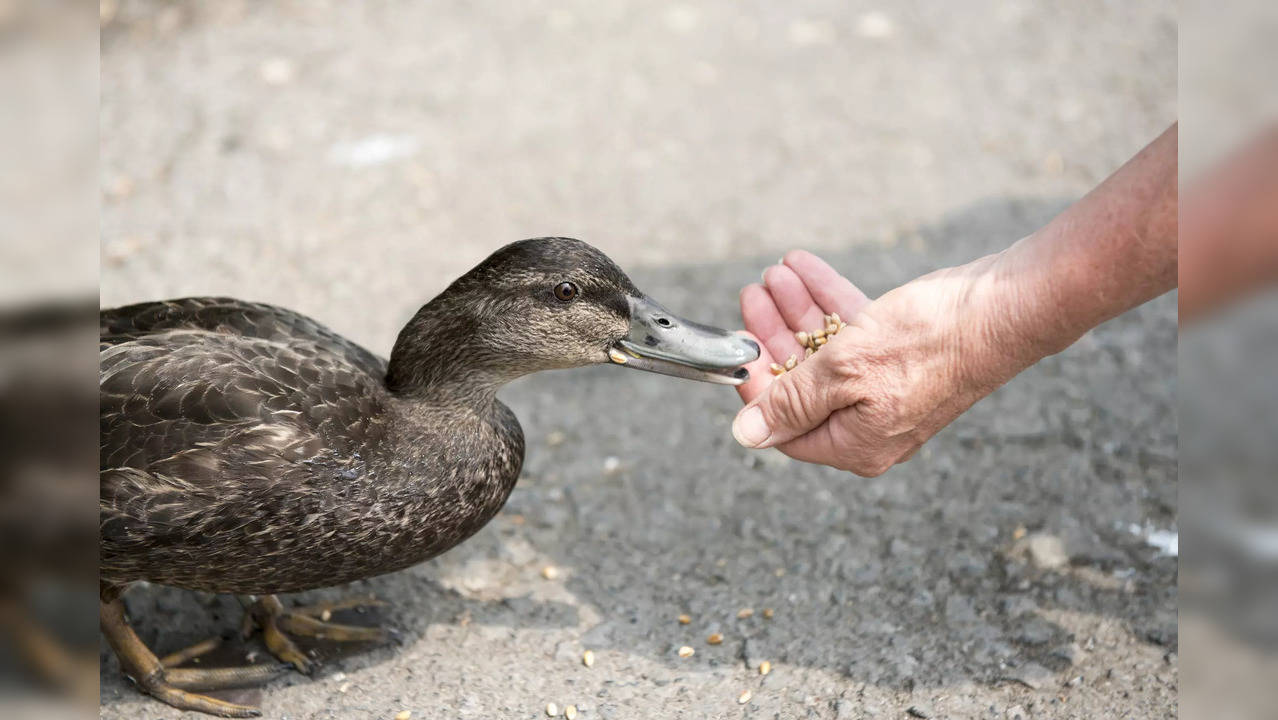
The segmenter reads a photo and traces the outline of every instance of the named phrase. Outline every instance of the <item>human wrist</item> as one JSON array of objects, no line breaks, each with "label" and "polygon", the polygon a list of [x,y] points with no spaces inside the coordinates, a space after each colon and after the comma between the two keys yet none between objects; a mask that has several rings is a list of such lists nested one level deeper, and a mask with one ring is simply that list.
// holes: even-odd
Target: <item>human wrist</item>
[{"label": "human wrist", "polygon": [[999,253],[981,258],[963,267],[972,275],[965,314],[970,318],[969,345],[974,346],[970,353],[987,358],[984,364],[988,371],[975,373],[970,381],[978,385],[999,385],[1027,367],[1073,343],[1078,337],[1059,312],[1055,296],[1057,291],[1050,274],[1034,258],[1034,240],[1032,236]]}]

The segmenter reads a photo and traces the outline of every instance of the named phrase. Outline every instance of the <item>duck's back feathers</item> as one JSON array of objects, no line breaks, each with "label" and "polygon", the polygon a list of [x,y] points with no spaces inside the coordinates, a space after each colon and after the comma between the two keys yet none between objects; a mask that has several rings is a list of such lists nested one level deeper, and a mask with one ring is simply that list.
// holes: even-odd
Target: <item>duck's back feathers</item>
[{"label": "duck's back feathers", "polygon": [[141,303],[100,311],[100,342],[105,345],[121,344],[147,336],[177,330],[201,330],[215,333],[291,343],[305,341],[321,352],[338,356],[354,367],[379,377],[385,374],[386,361],[334,332],[311,318],[281,307],[220,297],[192,297],[173,300]]},{"label": "duck's back feathers", "polygon": [[250,447],[267,444],[272,453],[292,458],[313,455],[318,443],[337,452],[352,452],[370,439],[362,420],[379,414],[387,397],[382,382],[386,362],[307,317],[274,306],[211,298],[192,298],[175,301],[140,304],[101,312],[100,370],[102,467],[153,468],[180,452],[199,455],[235,441]]},{"label": "duck's back feathers", "polygon": [[[200,330],[168,330],[112,345],[100,352],[101,468],[129,467],[161,470],[165,464],[228,451],[227,443],[241,443],[248,449],[260,446],[288,459],[313,456],[322,446],[337,452],[353,452],[371,439],[363,420],[381,413],[387,396],[379,378],[317,348],[307,340],[267,340]],[[196,472],[202,465],[198,463],[187,471]]]}]

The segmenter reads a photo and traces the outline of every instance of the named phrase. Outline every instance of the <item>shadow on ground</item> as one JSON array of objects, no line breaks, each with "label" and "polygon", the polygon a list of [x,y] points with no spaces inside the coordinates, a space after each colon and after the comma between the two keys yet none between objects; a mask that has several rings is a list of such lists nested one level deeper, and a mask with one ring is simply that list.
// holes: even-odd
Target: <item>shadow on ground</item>
[{"label": "shadow on ground", "polygon": [[[609,611],[581,643],[649,653],[677,664],[672,648],[692,644],[713,664],[772,660],[832,670],[860,681],[908,689],[918,684],[995,683],[1019,677],[1030,663],[1061,671],[1077,659],[1086,643],[1046,618],[1054,610],[1116,618],[1137,636],[1174,650],[1176,642],[1176,562],[1160,556],[1129,530],[1131,524],[1176,524],[1175,299],[1169,296],[1107,324],[1058,357],[1050,358],[986,400],[932,441],[916,459],[872,481],[791,461],[776,453],[748,453],[736,447],[727,429],[738,405],[730,392],[671,384],[659,378],[619,378],[613,369],[527,380],[509,395],[530,438],[526,475],[508,509],[534,520],[533,545],[558,547],[561,563],[577,569],[568,585],[578,599]],[[865,246],[827,258],[873,296],[923,272],[995,251],[1046,222],[1065,202],[1004,201],[984,203],[898,240],[910,253]],[[723,276],[750,283],[771,257],[724,266],[654,269],[633,274],[637,284],[681,313],[729,323],[737,316],[731,294],[705,294]],[[1073,561],[1063,570],[1042,570],[1009,555],[1016,527],[1062,537]],[[567,406],[587,417],[617,417],[617,422],[564,423]],[[686,629],[671,625],[670,618],[684,611],[696,619]],[[601,470],[606,456],[618,457],[621,471],[611,476]],[[556,429],[567,435],[564,444],[547,448],[545,437]],[[728,639],[716,649],[702,642],[713,631]],[[754,616],[739,621],[740,608],[756,609]],[[769,622],[757,610],[775,608]]]},{"label": "shadow on ground", "polygon": [[[558,602],[534,602],[525,598],[505,598],[493,601],[472,600],[421,575],[409,572],[377,577],[335,588],[286,597],[286,604],[297,605],[367,596],[389,603],[334,612],[332,622],[385,628],[392,634],[389,643],[341,643],[306,637],[292,638],[316,663],[315,678],[373,667],[420,640],[430,625],[447,624],[528,628],[541,627],[574,627],[578,621],[577,608]],[[246,638],[241,635],[242,606],[234,596],[192,592],[166,587],[145,585],[132,587],[124,599],[138,636],[160,657],[216,636],[222,639],[222,645],[187,667],[219,667],[271,662],[259,631]],[[118,662],[103,640],[99,701],[105,705],[129,685],[120,673]],[[232,702],[260,705],[261,688],[247,688],[205,693]],[[310,682],[306,675],[290,672],[275,682],[292,684]]]}]

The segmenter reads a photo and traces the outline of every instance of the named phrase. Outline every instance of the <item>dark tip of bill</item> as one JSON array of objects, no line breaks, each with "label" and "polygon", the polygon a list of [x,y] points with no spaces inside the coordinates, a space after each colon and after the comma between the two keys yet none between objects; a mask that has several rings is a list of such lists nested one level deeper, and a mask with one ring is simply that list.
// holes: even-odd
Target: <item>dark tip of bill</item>
[{"label": "dark tip of bill", "polygon": [[760,347],[755,341],[747,338],[746,337],[745,341],[757,354],[761,352]]}]

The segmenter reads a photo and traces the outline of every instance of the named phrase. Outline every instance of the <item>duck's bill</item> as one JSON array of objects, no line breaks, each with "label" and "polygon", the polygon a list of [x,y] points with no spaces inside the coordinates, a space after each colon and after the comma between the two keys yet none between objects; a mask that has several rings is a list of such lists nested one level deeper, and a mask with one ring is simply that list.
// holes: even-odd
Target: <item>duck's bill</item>
[{"label": "duck's bill", "polygon": [[646,296],[629,297],[631,321],[628,335],[609,350],[609,357],[614,363],[636,369],[699,381],[731,385],[742,385],[749,377],[748,370],[743,366],[757,359],[760,352],[758,345],[749,339],[725,330],[689,321],[674,314]]}]

